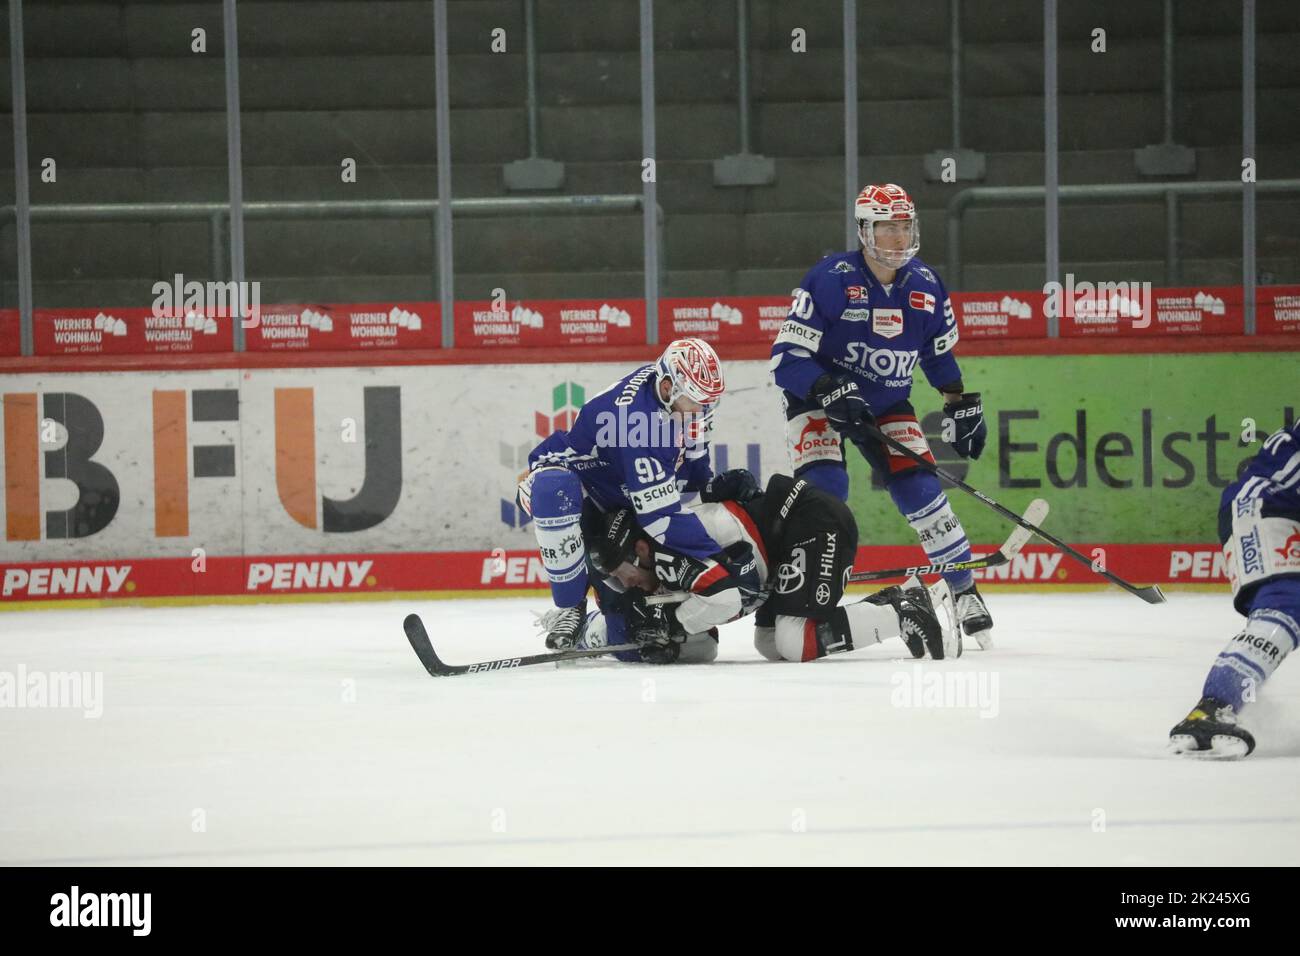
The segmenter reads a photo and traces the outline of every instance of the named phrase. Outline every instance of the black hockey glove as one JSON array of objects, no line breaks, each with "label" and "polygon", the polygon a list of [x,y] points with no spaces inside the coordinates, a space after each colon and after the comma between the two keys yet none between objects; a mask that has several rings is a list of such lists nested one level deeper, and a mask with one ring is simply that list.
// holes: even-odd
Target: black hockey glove
[{"label": "black hockey glove", "polygon": [[699,495],[702,502],[718,502],[732,500],[742,504],[751,500],[761,492],[757,479],[748,469],[739,468],[726,471],[711,478]]},{"label": "black hockey glove", "polygon": [[674,605],[648,605],[645,593],[638,590],[630,593],[625,615],[628,627],[628,636],[632,643],[639,645],[642,661],[655,664],[670,664],[679,657],[681,641],[685,639],[685,633],[676,621]]},{"label": "black hockey glove", "polygon": [[961,400],[946,405],[943,413],[944,417],[941,426],[943,436],[963,458],[978,459],[985,448],[988,430],[984,417],[980,393],[963,393]]},{"label": "black hockey glove", "polygon": [[675,663],[680,656],[681,642],[670,638],[665,641],[650,642],[642,644],[640,651],[642,661],[650,664],[663,665]]},{"label": "black hockey glove", "polygon": [[814,383],[810,396],[824,411],[829,422],[839,434],[859,444],[871,437],[864,426],[874,424],[874,419],[856,384],[845,376],[824,374]]}]

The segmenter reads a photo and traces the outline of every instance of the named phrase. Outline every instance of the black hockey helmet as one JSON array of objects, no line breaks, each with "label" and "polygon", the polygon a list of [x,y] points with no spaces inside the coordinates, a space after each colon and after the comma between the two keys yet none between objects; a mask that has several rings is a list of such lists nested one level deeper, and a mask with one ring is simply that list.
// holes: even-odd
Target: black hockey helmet
[{"label": "black hockey helmet", "polygon": [[636,563],[635,543],[645,536],[632,509],[624,507],[603,513],[592,507],[584,508],[581,523],[582,533],[589,559],[595,568],[603,574],[610,574],[624,562]]}]

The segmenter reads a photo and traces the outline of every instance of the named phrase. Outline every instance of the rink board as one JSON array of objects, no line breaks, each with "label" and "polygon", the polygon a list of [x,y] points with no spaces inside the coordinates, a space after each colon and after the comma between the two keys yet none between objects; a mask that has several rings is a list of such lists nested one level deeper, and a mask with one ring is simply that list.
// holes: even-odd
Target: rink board
[{"label": "rink board", "polygon": [[[14,374],[0,381],[4,535],[0,548],[0,602],[198,596],[489,590],[544,587],[530,524],[514,502],[514,486],[536,441],[568,423],[584,402],[628,371],[627,363],[309,367]],[[1220,490],[1266,435],[1296,413],[1289,386],[1295,354],[1230,354],[977,357],[962,362],[966,379],[983,389],[990,422],[989,448],[978,462],[963,462],[931,435],[939,462],[1016,511],[1039,495],[1053,504],[1046,527],[1116,573],[1142,583],[1224,582],[1214,523]],[[714,469],[745,466],[764,478],[790,469],[779,391],[770,384],[766,361],[730,361],[725,365],[730,393],[719,414],[713,449]],[[865,543],[858,567],[906,566],[921,559],[913,534],[855,455],[851,501]],[[1074,585],[1101,582],[1089,569],[1059,555],[1031,551],[994,582]],[[991,550],[1007,535],[1007,523],[955,491],[950,497],[972,540]],[[937,432],[934,392],[919,380],[913,394],[928,432]]]},{"label": "rink board", "polygon": [[[506,594],[534,592],[547,586],[547,576],[535,551],[520,551],[389,554],[318,555],[190,558],[153,558],[72,562],[8,564],[0,568],[0,608],[77,600],[116,600],[127,603],[169,598],[203,600],[236,596],[251,600],[268,600],[309,595],[362,596],[401,593],[498,591]],[[1080,544],[1083,553],[1105,558],[1107,568],[1127,579],[1147,583],[1227,586],[1221,550],[1213,545],[1136,545],[1116,546]],[[1050,547],[1030,546],[1007,565],[975,572],[977,580],[993,584],[1086,586],[1106,584],[1099,575]],[[920,558],[919,548],[903,546],[860,546],[855,568],[862,569],[904,567]],[[976,557],[994,549],[976,547]]]}]

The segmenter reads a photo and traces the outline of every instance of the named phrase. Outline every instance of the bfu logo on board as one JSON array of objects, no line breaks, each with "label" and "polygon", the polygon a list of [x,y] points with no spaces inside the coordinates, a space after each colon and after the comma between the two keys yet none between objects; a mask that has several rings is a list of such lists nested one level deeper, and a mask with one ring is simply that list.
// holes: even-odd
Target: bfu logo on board
[{"label": "bfu logo on board", "polygon": [[[113,425],[91,398],[73,392],[11,393],[3,394],[3,451],[5,539],[11,542],[85,538],[104,530],[116,517],[124,496],[120,471],[132,471],[128,484],[149,482],[147,468],[152,464],[152,494],[139,487],[127,488],[126,497],[153,502],[155,537],[185,537],[190,534],[191,496],[201,494],[206,481],[239,478],[235,435],[250,412],[238,389],[194,389],[154,389],[150,403],[127,413],[150,418],[149,446],[119,452],[112,466],[96,458]],[[303,527],[331,533],[358,532],[382,523],[396,508],[402,488],[402,447],[400,387],[363,387],[363,442],[356,441],[357,422],[346,418],[340,441],[356,443],[356,459],[365,459],[361,485],[350,499],[333,499],[319,492],[317,468],[328,456],[318,453],[327,431],[317,428],[313,388],[275,388],[272,415],[275,492],[284,511]],[[226,424],[220,440],[195,439],[194,433],[214,435],[211,423]]]}]

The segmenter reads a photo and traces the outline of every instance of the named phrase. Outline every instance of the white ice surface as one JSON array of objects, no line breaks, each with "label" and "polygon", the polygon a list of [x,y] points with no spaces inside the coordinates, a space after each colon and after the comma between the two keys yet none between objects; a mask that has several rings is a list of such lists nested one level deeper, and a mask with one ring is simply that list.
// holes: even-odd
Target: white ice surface
[{"label": "white ice surface", "polygon": [[808,664],[767,664],[753,651],[748,621],[724,627],[718,664],[661,668],[603,662],[440,679],[426,676],[404,638],[400,622],[409,609],[422,614],[444,659],[456,663],[541,650],[528,612],[548,604],[542,598],[0,613],[0,671],[97,671],[103,674],[103,716],[89,720],[73,709],[0,709],[0,863],[325,864],[683,863],[1300,864],[1300,663],[1284,664],[1244,721],[1260,739],[1257,753],[1239,763],[1204,763],[1163,756],[1168,729],[1196,702],[1206,668],[1241,624],[1223,595],[1174,594],[1159,608],[1117,592],[1068,595],[990,594],[998,645],[922,671],[975,671],[997,680],[996,716],[981,717],[979,708],[894,707],[899,681],[914,674],[898,641]]}]

